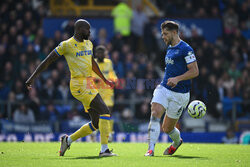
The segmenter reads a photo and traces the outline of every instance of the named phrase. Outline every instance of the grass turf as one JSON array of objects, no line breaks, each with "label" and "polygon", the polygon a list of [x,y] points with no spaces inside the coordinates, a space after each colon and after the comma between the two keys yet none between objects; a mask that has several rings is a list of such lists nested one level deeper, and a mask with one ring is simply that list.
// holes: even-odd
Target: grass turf
[{"label": "grass turf", "polygon": [[26,143],[22,142],[18,143],[2,143],[0,145],[0,167],[68,167],[72,166],[77,167],[96,167],[100,166],[115,167],[137,167],[141,166],[145,167],[164,166],[172,166],[176,167],[181,166],[192,166],[190,167],[199,166],[205,167],[214,166],[250,166],[250,145],[234,145],[212,144],[206,144],[184,143],[173,156],[163,156],[162,154],[164,150],[169,144],[162,144],[160,143],[156,145],[155,157],[145,157],[143,156],[147,148],[147,143],[113,143],[109,144],[109,147],[114,149],[114,153],[118,153],[119,157],[113,157],[99,158],[98,156],[100,147],[100,143],[74,143],[71,145],[71,149],[66,152],[64,157],[60,157],[58,152],[60,143]]}]

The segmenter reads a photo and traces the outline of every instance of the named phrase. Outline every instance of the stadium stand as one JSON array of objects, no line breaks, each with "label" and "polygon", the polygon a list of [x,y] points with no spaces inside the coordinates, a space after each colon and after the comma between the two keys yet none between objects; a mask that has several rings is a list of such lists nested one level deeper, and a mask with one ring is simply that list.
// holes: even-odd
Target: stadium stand
[{"label": "stadium stand", "polygon": [[[56,31],[53,37],[46,37],[43,27],[44,19],[54,16],[48,1],[12,0],[0,1],[0,120],[14,121],[17,114],[33,113],[36,122],[48,122],[53,123],[53,129],[57,131],[64,131],[65,120],[71,120],[75,121],[89,119],[87,114],[83,113],[83,108],[71,95],[68,88],[69,74],[66,62],[62,58],[54,64],[35,81],[34,88],[29,93],[26,89],[24,82],[35,68],[59,42],[70,37],[73,31],[73,19],[68,21],[63,30]],[[188,131],[193,127],[197,127],[204,131],[212,128],[205,127],[207,123],[220,122],[226,129],[227,125],[236,122],[237,130],[241,130],[237,125],[242,125],[239,121],[249,122],[250,116],[250,16],[250,0],[209,0],[187,0],[171,1],[157,0],[155,4],[159,10],[163,12],[166,18],[183,18],[207,19],[214,18],[218,19],[223,23],[221,28],[222,34],[213,42],[209,41],[200,33],[198,28],[193,28],[189,35],[182,32],[182,39],[188,42],[194,48],[200,69],[200,76],[192,81],[192,99],[199,99],[205,102],[208,108],[206,122],[199,125],[189,125],[193,122],[185,119],[185,114],[181,120],[181,126]],[[160,42],[159,28],[157,22],[158,18],[153,17],[147,18],[145,13],[145,22],[141,22],[141,31],[139,35],[132,30],[131,35],[125,38],[116,32],[110,39],[107,34],[108,30],[104,28],[98,32],[98,36],[93,41],[95,46],[101,44],[105,45],[109,51],[109,55],[113,62],[114,68],[119,78],[119,84],[115,92],[114,118],[125,123],[114,128],[118,131],[127,131],[127,123],[139,122],[141,126],[150,119],[150,101],[154,87],[152,87],[146,88],[146,82],[137,78],[155,81],[155,86],[162,73],[164,66],[163,58],[165,49]],[[133,40],[138,40],[138,47],[134,47]],[[22,107],[22,102],[26,104],[27,108]],[[108,4],[107,10],[113,10]],[[249,128],[248,124],[243,126]],[[113,5],[118,3],[110,3]]]}]

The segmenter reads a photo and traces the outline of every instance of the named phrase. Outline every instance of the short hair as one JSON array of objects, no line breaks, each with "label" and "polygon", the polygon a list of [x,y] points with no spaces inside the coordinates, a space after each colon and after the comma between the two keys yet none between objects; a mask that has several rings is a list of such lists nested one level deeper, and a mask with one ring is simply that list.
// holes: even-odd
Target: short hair
[{"label": "short hair", "polygon": [[166,20],[168,21],[164,21],[161,25],[161,28],[162,30],[165,29],[172,31],[170,30],[176,30],[178,33],[179,29],[179,24],[173,21]]},{"label": "short hair", "polygon": [[95,50],[96,52],[99,51],[105,52],[106,50],[106,48],[102,45],[100,45],[96,47]]}]

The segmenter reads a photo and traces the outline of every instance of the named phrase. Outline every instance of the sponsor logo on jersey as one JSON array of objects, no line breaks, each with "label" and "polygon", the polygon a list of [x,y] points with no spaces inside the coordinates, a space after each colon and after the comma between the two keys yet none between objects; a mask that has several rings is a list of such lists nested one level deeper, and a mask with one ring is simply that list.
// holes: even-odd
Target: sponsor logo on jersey
[{"label": "sponsor logo on jersey", "polygon": [[92,55],[92,50],[84,50],[86,51],[82,51],[76,52],[76,57],[80,56],[91,55]]},{"label": "sponsor logo on jersey", "polygon": [[168,57],[167,56],[165,60],[166,66],[168,64],[172,64],[173,65],[174,64],[174,60]]}]

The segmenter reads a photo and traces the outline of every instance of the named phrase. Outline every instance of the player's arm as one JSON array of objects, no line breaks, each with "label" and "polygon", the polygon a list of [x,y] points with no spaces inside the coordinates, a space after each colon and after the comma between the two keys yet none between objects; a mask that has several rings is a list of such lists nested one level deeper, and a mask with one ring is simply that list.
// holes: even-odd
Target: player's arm
[{"label": "player's arm", "polygon": [[58,58],[61,57],[57,55],[54,49],[45,59],[46,60],[44,60],[40,63],[36,69],[25,83],[29,91],[32,87],[32,85],[35,78],[43,71],[52,63]]},{"label": "player's arm", "polygon": [[92,69],[105,83],[111,87],[114,87],[114,84],[106,79],[102,73],[98,65],[92,56]]},{"label": "player's arm", "polygon": [[184,74],[171,78],[168,79],[167,85],[172,87],[173,89],[178,83],[179,82],[184,80],[188,80],[196,77],[199,75],[199,71],[197,63],[197,61],[195,61],[187,65],[188,71],[187,70]]}]

